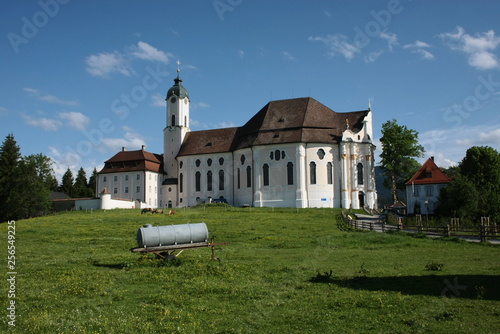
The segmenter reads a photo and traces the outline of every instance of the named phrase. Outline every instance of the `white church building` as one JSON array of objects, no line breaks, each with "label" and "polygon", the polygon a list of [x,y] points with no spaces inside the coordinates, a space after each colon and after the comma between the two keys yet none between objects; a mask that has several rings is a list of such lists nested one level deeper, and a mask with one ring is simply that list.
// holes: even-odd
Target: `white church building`
[{"label": "white church building", "polygon": [[360,111],[338,113],[312,98],[300,98],[272,101],[266,105],[241,127],[196,131],[190,131],[190,98],[178,74],[166,97],[166,125],[163,132],[164,142],[164,154],[155,154],[146,151],[144,145],[141,150],[129,151],[124,148],[106,162],[98,177],[97,194],[101,193],[106,187],[112,197],[140,201],[153,208],[188,207],[204,202],[222,201],[234,206],[275,207],[286,207],[375,208],[377,204],[374,169],[374,151],[371,108]]}]

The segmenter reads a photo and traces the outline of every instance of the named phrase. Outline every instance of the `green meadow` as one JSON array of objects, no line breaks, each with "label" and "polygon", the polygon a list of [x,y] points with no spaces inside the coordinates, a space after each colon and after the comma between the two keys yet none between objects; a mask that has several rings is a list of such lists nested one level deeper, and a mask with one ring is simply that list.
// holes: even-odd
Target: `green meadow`
[{"label": "green meadow", "polygon": [[[176,215],[141,215],[139,210],[119,210],[65,213],[15,222],[15,298],[9,298],[8,269],[8,223],[0,224],[3,279],[0,300],[2,304],[0,331],[17,333],[344,333],[497,333],[500,329],[500,247],[488,244],[469,243],[455,239],[434,239],[395,233],[357,232],[344,226],[338,209],[285,209],[210,206],[179,210]],[[140,255],[129,250],[136,246],[136,232],[144,224],[167,225],[205,222],[215,242],[228,242],[215,250],[220,261],[210,260],[211,248],[186,249],[177,259],[168,261],[156,259],[154,255]],[[10,326],[7,308],[12,299],[15,303],[15,326]]]}]

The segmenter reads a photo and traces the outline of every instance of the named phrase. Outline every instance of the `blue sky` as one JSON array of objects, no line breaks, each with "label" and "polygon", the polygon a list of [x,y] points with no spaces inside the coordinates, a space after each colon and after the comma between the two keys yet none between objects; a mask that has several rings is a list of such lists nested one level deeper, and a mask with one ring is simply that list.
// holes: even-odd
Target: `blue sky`
[{"label": "blue sky", "polygon": [[0,2],[0,133],[3,141],[9,133],[13,133],[24,155],[42,153],[53,158],[56,175],[59,179],[69,166],[75,173],[82,165],[89,175],[94,167],[101,168],[104,162],[125,146],[131,151],[145,145],[148,151],[162,154],[166,91],[173,83],[179,58],[183,83],[191,95],[191,130],[199,130],[242,125],[271,100],[310,96],[338,112],[365,110],[371,100],[378,157],[381,151],[379,142],[381,124],[390,119],[417,131],[427,157],[434,156],[439,166],[447,167],[460,161],[470,146],[487,145],[500,149],[500,1],[411,1],[407,0],[357,1],[256,0],[116,1],[45,0],[33,1],[10,0]]}]

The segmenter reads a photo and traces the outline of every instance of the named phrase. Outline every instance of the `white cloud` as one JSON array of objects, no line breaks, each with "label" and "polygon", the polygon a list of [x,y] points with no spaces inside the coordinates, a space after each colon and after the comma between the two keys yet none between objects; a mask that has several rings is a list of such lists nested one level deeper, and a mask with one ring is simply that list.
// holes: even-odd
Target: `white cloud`
[{"label": "white cloud", "polygon": [[439,166],[446,167],[459,162],[463,159],[468,148],[475,146],[490,146],[496,149],[500,149],[500,124],[495,124],[488,126],[482,125],[453,127],[446,129],[435,129],[419,134],[419,143],[425,147],[427,157],[431,156],[440,157],[440,161]]},{"label": "white cloud", "polygon": [[356,54],[360,53],[360,49],[353,44],[348,43],[348,37],[342,34],[336,34],[334,35],[328,35],[325,37],[312,37],[312,36],[307,39],[310,41],[319,41],[324,43],[329,49],[328,54],[333,57],[338,54],[342,55],[345,59],[350,60],[354,58]]},{"label": "white cloud", "polygon": [[120,73],[127,76],[133,74],[133,71],[124,55],[116,51],[112,53],[101,53],[96,55],[92,55],[86,58],[87,70],[91,75],[104,78],[109,77],[110,74],[115,73]]},{"label": "white cloud", "polygon": [[124,125],[123,130],[125,133],[123,138],[103,138],[102,141],[105,147],[113,151],[119,151],[122,147],[126,147],[131,149],[140,149],[142,145],[145,145],[145,141],[143,137],[137,132],[131,128]]},{"label": "white cloud", "polygon": [[50,119],[42,117],[43,118],[35,118],[25,114],[21,113],[21,115],[24,119],[27,124],[31,126],[40,128],[47,131],[56,131],[64,124],[60,121],[55,119]]},{"label": "white cloud", "polygon": [[364,57],[364,61],[367,63],[373,62],[385,52],[382,50],[378,50],[380,51],[371,52],[366,56]]},{"label": "white cloud", "polygon": [[145,60],[152,61],[156,61],[165,63],[169,63],[171,57],[173,59],[173,55],[157,49],[149,44],[145,42],[139,41],[137,45],[131,48],[130,54],[134,57]]},{"label": "white cloud", "polygon": [[282,55],[285,60],[293,61],[297,60],[296,59],[291,53],[287,51],[283,51],[282,54]]},{"label": "white cloud", "polygon": [[397,35],[393,33],[388,33],[384,31],[384,32],[381,33],[379,37],[388,41],[388,47],[391,52],[393,51],[393,47],[398,45],[398,42]]},{"label": "white cloud", "polygon": [[418,40],[414,42],[416,43],[411,44],[407,44],[402,47],[405,49],[409,49],[413,53],[420,55],[422,59],[424,59],[429,60],[434,59],[434,55],[429,51],[424,49],[432,47],[428,44],[424,42]]},{"label": "white cloud", "polygon": [[246,53],[242,50],[240,48],[237,52],[239,57],[242,59],[244,58],[245,54]]},{"label": "white cloud", "polygon": [[154,94],[151,98],[151,104],[149,105],[156,107],[166,107],[165,96],[164,94],[158,93],[156,94]]},{"label": "white cloud", "polygon": [[78,106],[79,104],[77,101],[73,100],[64,100],[55,96],[47,94],[44,94],[37,89],[27,87],[22,89],[28,93],[32,96],[41,101],[56,104],[68,106]]},{"label": "white cloud", "polygon": [[0,115],[5,115],[9,114],[9,110],[8,109],[4,107],[0,107]]},{"label": "white cloud", "polygon": [[468,64],[473,67],[480,70],[484,70],[500,68],[500,62],[495,54],[493,53],[500,44],[500,38],[495,36],[495,32],[492,30],[486,31],[488,32],[479,33],[474,36],[467,34],[463,28],[458,26],[455,33],[443,33],[439,35],[446,45],[452,50],[463,52],[468,56]]},{"label": "white cloud", "polygon": [[78,112],[64,112],[58,114],[61,119],[66,121],[66,125],[73,128],[82,131],[80,130],[85,130],[90,121],[90,119],[83,114]]},{"label": "white cloud", "polygon": [[330,17],[333,15],[328,11],[325,10],[324,13],[325,16]]}]

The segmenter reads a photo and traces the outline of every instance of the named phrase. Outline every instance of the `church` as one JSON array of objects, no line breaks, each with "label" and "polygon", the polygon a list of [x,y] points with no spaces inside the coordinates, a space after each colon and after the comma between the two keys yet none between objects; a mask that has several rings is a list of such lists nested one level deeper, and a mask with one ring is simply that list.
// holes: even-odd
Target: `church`
[{"label": "church", "polygon": [[310,97],[271,101],[260,110],[244,126],[197,131],[190,131],[190,96],[183,84],[178,71],[173,85],[166,93],[166,125],[163,131],[164,149],[162,154],[147,152],[144,146],[139,150],[130,151],[125,148],[105,162],[103,169],[98,172],[97,193],[110,192],[113,198],[138,201],[151,208],[175,208],[195,206],[200,203],[223,202],[235,206],[313,208],[325,207],[334,208],[377,208],[377,194],[375,186],[374,151],[371,106],[366,110],[341,113],[336,112]]}]

